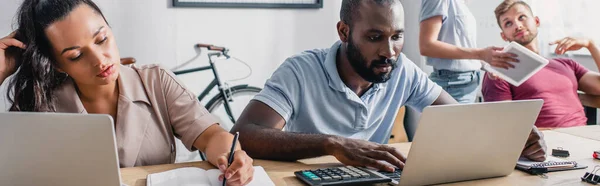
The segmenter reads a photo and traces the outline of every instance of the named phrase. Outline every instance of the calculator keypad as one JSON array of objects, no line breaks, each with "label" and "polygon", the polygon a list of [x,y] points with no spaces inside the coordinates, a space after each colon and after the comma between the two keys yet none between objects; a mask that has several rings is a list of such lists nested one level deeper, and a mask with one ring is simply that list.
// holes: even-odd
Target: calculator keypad
[{"label": "calculator keypad", "polygon": [[388,177],[392,179],[393,181],[393,183],[395,183],[399,182],[402,171],[403,170],[399,169],[396,168],[394,172],[380,171],[377,172]]},{"label": "calculator keypad", "polygon": [[380,183],[387,182],[391,181],[391,179],[379,173],[370,172],[370,173],[363,169],[358,168],[351,166],[344,166],[346,167],[323,168],[324,169],[307,170],[299,171],[295,172],[296,176],[299,177],[310,185],[341,185],[345,184],[358,183]]}]

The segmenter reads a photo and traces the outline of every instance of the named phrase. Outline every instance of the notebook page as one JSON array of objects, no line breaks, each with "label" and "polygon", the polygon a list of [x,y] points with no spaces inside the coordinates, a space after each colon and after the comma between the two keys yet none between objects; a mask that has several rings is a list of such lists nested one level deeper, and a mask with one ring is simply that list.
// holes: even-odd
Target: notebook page
[{"label": "notebook page", "polygon": [[[254,166],[254,175],[253,180],[246,186],[275,186],[275,185],[269,177],[265,170],[260,166]],[[210,169],[209,171],[208,169],[206,174],[209,179],[212,186],[221,186],[223,182],[218,180],[218,177],[221,173],[222,172],[218,169]]]},{"label": "notebook page", "polygon": [[187,167],[183,168],[180,168],[158,173],[150,174],[147,177],[147,186],[176,186],[174,185],[181,186],[209,186],[211,185],[209,180],[204,169],[193,167]]}]

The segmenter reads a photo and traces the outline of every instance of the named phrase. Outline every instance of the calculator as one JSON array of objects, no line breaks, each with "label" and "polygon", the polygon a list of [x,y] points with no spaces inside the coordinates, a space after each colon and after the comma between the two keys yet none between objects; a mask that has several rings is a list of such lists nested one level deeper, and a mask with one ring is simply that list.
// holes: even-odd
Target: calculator
[{"label": "calculator", "polygon": [[383,174],[383,175],[388,177],[392,179],[391,183],[393,184],[391,185],[397,185],[399,182],[402,171],[401,169],[396,168],[394,172],[382,171],[378,171],[378,173]]},{"label": "calculator", "polygon": [[[346,166],[344,167],[338,167],[308,170],[296,171],[295,174],[297,178],[301,180],[305,183],[312,186],[322,186],[345,185],[360,185],[380,183],[388,183],[394,181],[396,184],[400,177],[401,171],[398,170],[392,173],[388,172],[380,171],[376,171],[364,168],[351,166]],[[395,177],[398,180],[394,180]]]}]

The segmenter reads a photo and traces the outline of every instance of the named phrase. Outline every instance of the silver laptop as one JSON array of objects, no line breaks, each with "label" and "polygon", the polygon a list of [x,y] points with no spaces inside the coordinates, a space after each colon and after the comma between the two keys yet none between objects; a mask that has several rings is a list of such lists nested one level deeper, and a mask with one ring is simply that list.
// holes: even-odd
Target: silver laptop
[{"label": "silver laptop", "polygon": [[434,106],[426,107],[423,112],[403,171],[399,181],[399,185],[428,185],[504,176],[508,175],[513,171],[542,106],[543,100],[532,100],[496,102],[452,105]]},{"label": "silver laptop", "polygon": [[77,185],[96,185],[100,186],[113,185],[120,185],[120,177],[117,151],[116,151],[113,122],[109,115],[62,114],[54,113],[16,113],[0,113],[0,185],[28,186],[33,185],[60,185],[64,186]]}]

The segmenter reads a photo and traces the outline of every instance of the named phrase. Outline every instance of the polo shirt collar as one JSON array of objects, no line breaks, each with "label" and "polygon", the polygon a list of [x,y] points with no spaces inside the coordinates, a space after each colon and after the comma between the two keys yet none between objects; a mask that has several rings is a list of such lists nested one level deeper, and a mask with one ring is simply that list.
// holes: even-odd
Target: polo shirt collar
[{"label": "polo shirt collar", "polygon": [[333,89],[341,92],[345,92],[346,85],[345,85],[343,81],[342,81],[337,69],[337,63],[336,65],[337,58],[337,54],[342,42],[340,41],[336,41],[331,47],[326,57],[324,66],[325,66],[326,71],[329,78],[328,80],[329,86]]}]

